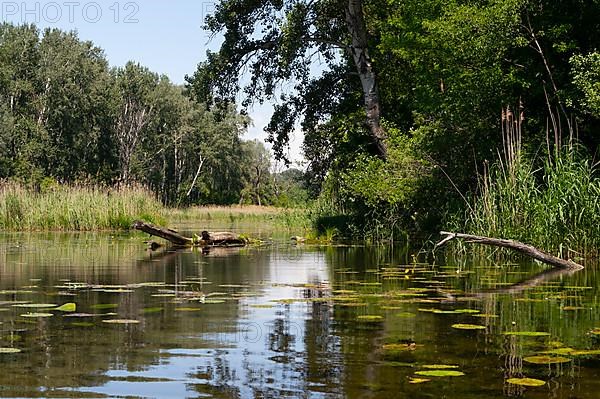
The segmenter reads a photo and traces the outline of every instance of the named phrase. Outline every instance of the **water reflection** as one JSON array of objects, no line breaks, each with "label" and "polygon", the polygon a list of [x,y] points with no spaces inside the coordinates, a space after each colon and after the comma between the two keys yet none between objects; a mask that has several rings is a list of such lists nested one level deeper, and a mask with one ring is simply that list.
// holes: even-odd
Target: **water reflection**
[{"label": "water reflection", "polygon": [[[0,346],[22,349],[22,353],[0,356],[0,364],[11,372],[0,373],[1,397],[116,397],[319,397],[414,398],[437,397],[459,398],[502,397],[594,397],[600,365],[597,354],[571,356],[567,363],[541,366],[524,362],[523,358],[553,349],[593,350],[600,348],[592,330],[600,325],[596,268],[590,267],[576,274],[548,274],[542,264],[500,264],[484,257],[436,259],[427,263],[408,248],[343,246],[337,247],[294,247],[281,240],[263,247],[204,252],[195,250],[147,252],[141,236],[98,234],[13,234],[0,237]],[[88,313],[88,317],[76,318],[50,310],[55,315],[47,318],[25,318],[26,309],[13,306],[19,302],[59,304],[77,302],[77,313]],[[429,377],[431,381],[413,385],[418,372],[427,371],[427,365],[451,366],[466,374],[460,377]],[[526,376],[546,381],[542,388],[526,388],[506,383],[508,378]],[[505,332],[546,332],[536,337],[509,335]],[[137,324],[106,324],[106,320],[139,320]],[[457,324],[483,326],[482,330],[453,329]]]}]

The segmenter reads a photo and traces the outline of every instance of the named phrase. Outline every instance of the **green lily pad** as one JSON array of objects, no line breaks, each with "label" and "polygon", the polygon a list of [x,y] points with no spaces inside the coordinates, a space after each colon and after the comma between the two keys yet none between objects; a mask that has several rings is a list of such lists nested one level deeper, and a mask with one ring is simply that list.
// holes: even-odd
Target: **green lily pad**
[{"label": "green lily pad", "polygon": [[25,313],[27,314],[23,314],[19,315],[22,317],[29,318],[46,318],[54,316],[53,314],[49,313]]},{"label": "green lily pad", "polygon": [[552,356],[529,356],[531,357],[527,357],[523,358],[524,361],[528,363],[537,364],[557,364],[566,363],[571,361],[571,359],[563,357],[557,356],[556,357]]},{"label": "green lily pad", "polygon": [[0,348],[0,354],[14,354],[22,352],[22,350],[17,348]]},{"label": "green lily pad", "polygon": [[202,310],[201,308],[189,307],[180,307],[175,309],[176,312],[197,312]]},{"label": "green lily pad", "polygon": [[111,309],[115,309],[119,307],[119,305],[117,304],[96,304],[91,306],[92,309],[102,310]]},{"label": "green lily pad", "polygon": [[101,322],[108,324],[139,324],[140,322],[139,320],[123,319],[112,319],[108,320],[104,320]]},{"label": "green lily pad", "polygon": [[462,372],[454,370],[425,370],[423,371],[419,371],[415,372],[416,375],[428,377],[454,377],[463,376],[466,374]]},{"label": "green lily pad", "polygon": [[420,378],[410,378],[409,383],[412,384],[418,384],[428,382],[432,381],[430,379]]},{"label": "green lily pad", "polygon": [[384,320],[384,317],[377,315],[362,315],[357,317],[357,320],[361,322],[370,323],[375,323],[380,322]]},{"label": "green lily pad", "polygon": [[415,318],[416,316],[416,314],[408,312],[403,312],[394,315],[395,317],[406,318]]},{"label": "green lily pad", "polygon": [[55,306],[59,306],[55,304],[35,304],[30,303],[26,304],[18,304],[12,305],[13,307],[24,308],[38,309],[42,309],[46,308],[47,309],[57,307]]},{"label": "green lily pad", "polygon": [[570,352],[569,355],[574,356],[595,356],[600,355],[600,350],[574,350]]},{"label": "green lily pad", "polygon": [[537,337],[550,336],[550,333],[545,332],[525,331],[520,331],[518,332],[504,332],[504,335],[511,336],[518,336],[533,337]]},{"label": "green lily pad", "polygon": [[531,378],[512,378],[507,380],[508,383],[515,385],[525,386],[532,387],[539,387],[545,385],[546,383],[545,381]]},{"label": "green lily pad", "polygon": [[482,330],[486,329],[486,326],[481,325],[467,324],[454,324],[453,326],[452,324],[452,328],[466,330]]},{"label": "green lily pad", "polygon": [[54,310],[62,312],[75,312],[76,310],[76,304],[74,303],[67,303],[63,305],[52,310]]},{"label": "green lily pad", "polygon": [[454,311],[458,313],[471,314],[476,314],[480,313],[480,310],[474,309],[458,309]]},{"label": "green lily pad", "polygon": [[95,324],[90,322],[73,322],[69,324],[72,326],[77,327],[89,328],[95,326]]}]

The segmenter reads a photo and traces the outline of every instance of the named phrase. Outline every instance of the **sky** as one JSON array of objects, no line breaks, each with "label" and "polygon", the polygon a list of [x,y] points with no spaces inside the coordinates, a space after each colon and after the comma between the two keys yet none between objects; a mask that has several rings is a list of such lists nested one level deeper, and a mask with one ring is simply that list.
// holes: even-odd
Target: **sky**
[{"label": "sky", "polygon": [[[76,30],[81,40],[89,40],[103,49],[111,66],[123,66],[129,61],[136,61],[157,73],[166,75],[174,82],[180,84],[185,83],[185,76],[193,74],[199,62],[203,60],[208,49],[215,51],[219,46],[220,42],[218,37],[211,40],[210,34],[202,29],[204,17],[213,11],[215,6],[215,1],[171,0],[118,1],[114,0],[77,1],[72,0],[38,1],[0,1],[0,17],[3,22],[22,23],[34,23],[41,28],[59,28],[65,30]],[[264,140],[266,136],[262,128],[268,123],[272,110],[272,103],[252,108],[249,113],[255,123],[243,138]],[[293,161],[302,161],[300,148],[303,135],[299,132],[294,132],[289,154]]]}]

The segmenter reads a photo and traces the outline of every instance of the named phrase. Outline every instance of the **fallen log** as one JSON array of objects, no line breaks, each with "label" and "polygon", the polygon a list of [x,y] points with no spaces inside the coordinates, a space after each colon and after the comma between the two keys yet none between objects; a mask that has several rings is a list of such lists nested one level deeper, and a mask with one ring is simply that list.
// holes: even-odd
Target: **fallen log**
[{"label": "fallen log", "polygon": [[133,223],[132,228],[139,230],[148,234],[162,238],[170,242],[176,246],[184,247],[201,246],[243,246],[247,245],[247,240],[239,235],[231,232],[213,232],[203,231],[200,236],[191,237],[186,237],[174,230],[165,228],[141,221],[137,221]]},{"label": "fallen log", "polygon": [[584,268],[583,266],[570,260],[565,260],[549,254],[538,249],[530,245],[520,242],[512,240],[492,238],[472,235],[459,233],[441,232],[440,234],[447,237],[434,246],[437,248],[454,239],[463,239],[467,242],[493,246],[511,249],[517,251],[556,268],[567,270],[580,270]]}]

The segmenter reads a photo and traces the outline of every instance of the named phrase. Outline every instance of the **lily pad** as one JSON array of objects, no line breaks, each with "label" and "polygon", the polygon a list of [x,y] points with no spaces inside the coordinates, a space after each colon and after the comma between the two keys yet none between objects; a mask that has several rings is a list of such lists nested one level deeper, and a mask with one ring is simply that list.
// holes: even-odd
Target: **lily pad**
[{"label": "lily pad", "polygon": [[571,361],[571,359],[563,357],[557,356],[529,356],[531,357],[527,357],[523,358],[524,361],[528,363],[537,364],[557,364],[566,363]]},{"label": "lily pad", "polygon": [[104,320],[101,322],[108,324],[139,324],[140,322],[139,320],[123,319],[112,319],[108,320]]},{"label": "lily pad", "polygon": [[14,354],[22,352],[22,350],[17,348],[0,348],[0,354]]},{"label": "lily pad", "polygon": [[546,383],[545,381],[531,378],[512,378],[507,380],[508,383],[515,385],[534,387],[539,387],[545,385]]},{"label": "lily pad", "polygon": [[453,326],[452,324],[452,328],[466,330],[482,330],[486,329],[486,326],[481,325],[467,324],[454,324]]},{"label": "lily pad", "polygon": [[600,350],[574,350],[570,352],[569,355],[574,356],[595,356],[600,355]]},{"label": "lily pad", "polygon": [[52,310],[54,310],[62,312],[75,312],[76,310],[76,304],[74,303],[67,303],[63,305]]},{"label": "lily pad", "polygon": [[95,304],[90,307],[93,309],[102,310],[111,309],[115,309],[119,307],[119,305],[117,304]]},{"label": "lily pad", "polygon": [[49,313],[25,313],[27,314],[23,314],[19,315],[22,317],[29,318],[46,318],[54,316],[53,314]]},{"label": "lily pad", "polygon": [[27,304],[16,304],[11,306],[21,308],[42,309],[46,309],[53,308],[59,305],[55,304],[37,304],[29,303]]},{"label": "lily pad", "polygon": [[430,379],[420,378],[410,378],[409,383],[412,384],[418,384],[428,382],[432,381]]},{"label": "lily pad", "polygon": [[377,315],[362,315],[357,317],[357,320],[361,322],[370,323],[375,323],[380,322],[384,320],[384,317]]},{"label": "lily pad", "polygon": [[462,372],[454,370],[426,370],[422,371],[419,371],[415,372],[416,375],[430,377],[454,377],[463,376],[466,374]]},{"label": "lily pad", "polygon": [[77,327],[89,328],[95,326],[95,324],[91,322],[73,322],[69,324],[72,326]]},{"label": "lily pad", "polygon": [[513,336],[538,337],[549,336],[550,336],[550,333],[545,332],[527,331],[519,331],[517,332],[504,332],[504,335]]}]

